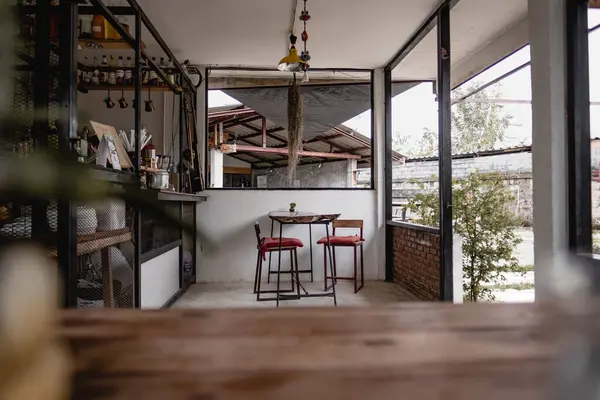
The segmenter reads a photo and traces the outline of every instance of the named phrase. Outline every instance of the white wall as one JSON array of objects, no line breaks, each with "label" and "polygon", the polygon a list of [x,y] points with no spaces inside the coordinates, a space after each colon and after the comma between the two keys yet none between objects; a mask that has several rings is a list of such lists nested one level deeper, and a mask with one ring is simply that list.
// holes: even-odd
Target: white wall
[{"label": "white wall", "polygon": [[[208,202],[199,204],[197,210],[197,224],[202,233],[211,238],[216,245],[202,244],[203,252],[199,252],[197,271],[197,282],[210,282],[253,281],[257,255],[257,245],[253,226],[256,221],[260,223],[263,236],[269,236],[271,227],[267,214],[271,211],[288,209],[291,202],[297,203],[297,210],[307,212],[322,212],[341,213],[341,219],[364,219],[364,233],[366,240],[364,248],[365,279],[385,279],[378,270],[379,252],[379,241],[375,224],[376,192],[371,190],[346,191],[342,190],[304,191],[210,190],[204,193],[210,196]],[[299,237],[306,246],[298,252],[300,269],[306,269],[309,265],[309,236],[308,225],[284,226],[284,236]],[[323,246],[315,244],[326,233],[323,226],[313,225],[313,261],[316,280],[323,280]],[[350,276],[352,271],[352,249],[338,249],[337,254],[338,274]],[[282,268],[289,268],[289,259],[286,255],[282,260]]]},{"label": "white wall", "polygon": [[179,259],[180,247],[178,247],[142,264],[141,265],[141,308],[146,309],[154,309],[162,307],[165,303],[175,295],[179,289]]},{"label": "white wall", "polygon": [[250,168],[250,163],[245,162],[239,159],[226,155],[224,155],[223,160],[223,166],[228,167],[233,167]]},{"label": "white wall", "polygon": [[[110,95],[116,106],[110,110],[106,108],[103,101],[107,96],[108,91],[91,91],[85,94],[78,94],[78,125],[80,130],[90,119],[105,124],[114,126],[117,130],[124,129],[128,132],[134,128],[133,91],[125,91],[124,96],[129,104],[128,109],[119,109],[118,100],[121,96],[121,90],[112,90]],[[170,93],[164,92],[158,92],[150,94],[155,106],[155,112],[145,112],[143,108],[141,114],[141,124],[153,135],[152,143],[156,148],[158,154],[167,154],[172,147],[171,142],[173,125],[172,121],[173,99],[175,97],[176,106],[175,111],[175,122],[179,117],[178,110],[179,98]],[[148,96],[147,91],[143,91],[141,107]],[[178,136],[176,136],[175,148],[178,148]],[[176,121],[175,128],[179,129]]]}]

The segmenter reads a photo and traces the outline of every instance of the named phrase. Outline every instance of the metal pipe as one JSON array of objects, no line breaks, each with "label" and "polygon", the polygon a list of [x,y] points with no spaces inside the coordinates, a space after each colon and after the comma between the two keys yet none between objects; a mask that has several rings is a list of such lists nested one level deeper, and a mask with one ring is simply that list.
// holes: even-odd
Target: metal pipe
[{"label": "metal pipe", "polygon": [[267,147],[267,121],[265,117],[263,117],[262,120],[262,127],[261,125],[262,130],[261,135],[262,133],[262,147],[265,148]]},{"label": "metal pipe", "polygon": [[[142,148],[141,143],[142,139],[141,132],[141,111],[143,102],[142,99],[142,73],[141,62],[142,32],[141,19],[139,13],[135,17],[135,34],[134,55],[135,67],[134,74],[135,100],[134,117],[134,126],[136,138],[135,147],[136,160],[134,166],[134,170],[137,176],[140,177],[141,154]],[[134,221],[134,267],[134,308],[141,308],[141,233],[142,217],[140,209],[136,207]]]},{"label": "metal pipe", "polygon": [[[129,34],[111,11],[101,0],[90,0],[90,2],[103,16],[106,19],[122,38],[125,41],[134,49],[136,45],[136,40]],[[137,26],[136,28],[136,35],[137,33]]]},{"label": "metal pipe", "polygon": [[[77,137],[77,34],[78,8],[76,3],[64,1],[59,4],[59,40],[61,44],[59,48],[59,93],[60,103],[57,129],[58,127],[59,154],[74,159],[71,152],[71,139]],[[63,300],[63,305],[70,308],[77,306],[77,282],[78,278],[77,257],[77,231],[76,206],[70,199],[59,199],[57,203],[57,221],[58,231],[57,248],[58,264],[64,281],[63,288],[64,293]]]},{"label": "metal pipe", "polygon": [[242,109],[238,109],[222,111],[209,112],[208,117],[211,118],[219,117],[224,116],[245,115],[245,114],[256,113],[256,111],[252,109],[248,108],[244,108]]},{"label": "metal pipe", "polygon": [[174,65],[179,72],[182,77],[183,81],[189,86],[190,91],[195,91],[194,87],[190,79],[177,59],[169,47],[163,39],[147,16],[136,0],[128,0],[128,4],[136,10],[139,16],[140,14],[141,20],[146,27],[149,32],[167,55],[172,61]]},{"label": "metal pipe", "polygon": [[384,73],[384,92],[385,136],[384,148],[385,174],[385,197],[385,219],[386,223],[385,230],[386,239],[385,246],[385,280],[388,282],[394,282],[394,232],[387,222],[391,221],[393,216],[392,198],[393,176],[393,161],[392,156],[393,152],[392,145],[392,87],[391,70],[385,68]]},{"label": "metal pipe", "polygon": [[[267,153],[276,154],[282,154],[289,155],[289,149],[285,148],[278,148],[254,146],[240,145],[236,145],[236,151],[239,152]],[[330,153],[307,151],[300,151],[298,156],[309,157],[331,158],[340,159],[354,159],[358,160],[362,158],[361,156],[353,154],[343,153]]]},{"label": "metal pipe", "polygon": [[439,201],[440,247],[440,300],[452,302],[454,297],[453,282],[453,235],[452,212],[452,167],[451,126],[452,108],[451,99],[451,50],[450,27],[450,8],[447,4],[438,11],[437,73],[438,77],[438,91],[439,155]]},{"label": "metal pipe", "polygon": [[450,10],[457,4],[459,0],[445,0],[429,17],[426,21],[413,35],[392,58],[385,67],[386,70],[394,70],[418,45],[436,26],[439,22],[438,17],[440,11],[446,7]]}]

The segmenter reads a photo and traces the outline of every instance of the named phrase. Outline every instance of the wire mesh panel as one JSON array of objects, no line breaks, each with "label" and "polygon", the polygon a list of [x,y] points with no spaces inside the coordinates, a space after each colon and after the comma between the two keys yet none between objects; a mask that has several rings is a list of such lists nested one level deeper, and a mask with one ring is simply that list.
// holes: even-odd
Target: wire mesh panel
[{"label": "wire mesh panel", "polygon": [[[0,137],[0,149],[2,156],[9,155],[16,157],[27,157],[34,150],[34,141],[32,135],[32,128],[34,120],[34,66],[35,44],[33,39],[36,14],[25,12],[20,1],[16,3],[20,6],[16,8],[15,23],[21,23],[17,38],[13,42],[13,58],[4,53],[3,61],[12,64],[11,81],[1,86],[9,91],[2,95],[7,96],[6,106],[11,111],[5,115],[1,122]],[[32,203],[24,199],[8,198],[0,195],[0,242],[4,243],[15,240],[31,239],[33,227],[32,220]],[[1,79],[8,79],[4,75]],[[9,31],[8,27],[2,26]]]},{"label": "wire mesh panel", "polygon": [[[166,225],[162,222],[146,214],[142,213],[142,234],[141,253],[147,253],[168,245],[181,239],[181,233],[179,229]],[[165,211],[170,215],[179,220],[181,211],[179,203],[173,202],[175,203],[164,203]]]},{"label": "wire mesh panel", "polygon": [[105,307],[132,308],[134,304],[134,276],[135,266],[134,262],[135,245],[132,239],[132,233],[135,210],[120,199],[109,198],[77,206],[77,242],[78,264],[77,302],[78,308],[100,308]]},{"label": "wire mesh panel", "polygon": [[[195,281],[194,261],[195,257],[195,236],[185,231],[182,236],[183,241],[182,246],[182,259],[181,257],[183,280],[184,284],[189,284]],[[195,211],[196,203],[182,203],[182,220],[187,222],[188,224],[193,222],[195,217]]]}]

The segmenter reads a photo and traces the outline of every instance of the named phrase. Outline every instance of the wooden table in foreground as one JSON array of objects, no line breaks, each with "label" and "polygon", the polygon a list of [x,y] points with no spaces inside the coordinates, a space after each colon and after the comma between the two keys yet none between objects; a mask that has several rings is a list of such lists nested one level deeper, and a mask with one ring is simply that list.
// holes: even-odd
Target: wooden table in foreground
[{"label": "wooden table in foreground", "polygon": [[260,309],[136,311],[132,310],[64,311],[60,334],[68,340],[75,352],[76,366],[74,399],[247,399],[276,400],[336,399],[353,400],[400,399],[428,400],[432,399],[491,400],[549,399],[559,341],[549,333],[546,317],[537,305],[471,305],[461,306],[415,303],[391,307],[351,308]]}]

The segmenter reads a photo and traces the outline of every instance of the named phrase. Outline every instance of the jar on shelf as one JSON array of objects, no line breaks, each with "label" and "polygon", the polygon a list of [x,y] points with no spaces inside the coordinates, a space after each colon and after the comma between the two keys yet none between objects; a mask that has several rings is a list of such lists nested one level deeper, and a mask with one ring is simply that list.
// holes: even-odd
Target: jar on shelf
[{"label": "jar on shelf", "polygon": [[93,15],[91,28],[92,36],[95,39],[106,39],[105,22],[105,20],[103,16],[98,14],[98,15]]}]

